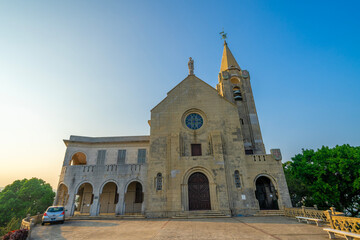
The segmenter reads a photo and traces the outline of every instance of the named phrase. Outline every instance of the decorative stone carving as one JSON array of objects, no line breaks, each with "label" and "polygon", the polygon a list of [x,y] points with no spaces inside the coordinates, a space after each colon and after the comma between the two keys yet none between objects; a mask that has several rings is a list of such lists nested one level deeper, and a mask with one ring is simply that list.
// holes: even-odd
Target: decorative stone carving
[{"label": "decorative stone carving", "polygon": [[280,149],[270,149],[271,154],[274,156],[275,160],[279,161],[282,160],[282,157]]},{"label": "decorative stone carving", "polygon": [[188,64],[189,71],[189,75],[194,75],[194,61],[190,56]]}]

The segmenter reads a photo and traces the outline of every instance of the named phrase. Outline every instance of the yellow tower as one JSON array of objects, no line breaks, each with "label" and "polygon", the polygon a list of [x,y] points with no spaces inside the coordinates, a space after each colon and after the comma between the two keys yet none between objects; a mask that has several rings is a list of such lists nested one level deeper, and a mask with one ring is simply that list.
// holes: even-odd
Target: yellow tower
[{"label": "yellow tower", "polygon": [[249,155],[254,154],[265,154],[265,148],[263,142],[255,104],[250,81],[250,76],[248,70],[242,70],[231,52],[225,40],[219,76],[219,82],[216,88],[221,96],[236,104],[238,111],[240,124],[242,128],[242,132],[245,154]]}]

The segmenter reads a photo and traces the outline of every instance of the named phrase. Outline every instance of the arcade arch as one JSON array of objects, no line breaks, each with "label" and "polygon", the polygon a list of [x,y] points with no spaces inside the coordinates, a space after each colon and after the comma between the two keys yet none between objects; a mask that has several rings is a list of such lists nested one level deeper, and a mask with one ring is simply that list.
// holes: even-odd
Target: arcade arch
[{"label": "arcade arch", "polygon": [[75,197],[75,208],[74,215],[80,214],[83,215],[89,215],[90,213],[90,209],[93,202],[93,188],[91,184],[86,182],[86,183],[81,184],[80,187],[79,187]]},{"label": "arcade arch", "polygon": [[116,204],[118,203],[119,197],[117,185],[113,182],[109,182],[104,185],[100,196],[100,200],[99,205],[100,203],[100,209],[99,213],[102,214],[108,214],[112,213],[115,214]]},{"label": "arcade arch", "polygon": [[65,184],[61,183],[58,188],[57,193],[56,205],[61,206],[65,206],[67,204],[69,196],[68,192],[68,188]]},{"label": "arcade arch", "polygon": [[143,187],[141,183],[137,181],[132,181],[127,187],[125,195],[125,201],[124,199],[125,205],[125,214],[137,214],[142,212],[143,197],[144,195],[143,191]]}]

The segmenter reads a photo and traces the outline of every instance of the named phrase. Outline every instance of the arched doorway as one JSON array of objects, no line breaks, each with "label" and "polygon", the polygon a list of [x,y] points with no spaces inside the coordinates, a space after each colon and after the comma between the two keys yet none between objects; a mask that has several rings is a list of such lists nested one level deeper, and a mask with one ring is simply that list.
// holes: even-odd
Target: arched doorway
[{"label": "arched doorway", "polygon": [[188,188],[189,206],[189,210],[211,210],[210,198],[209,183],[208,179],[203,173],[197,172],[191,175],[188,180]]},{"label": "arched doorway", "polygon": [[277,210],[279,209],[278,204],[277,193],[274,186],[269,178],[264,176],[262,176],[256,179],[256,189],[255,193],[261,210]]},{"label": "arched doorway", "polygon": [[69,195],[68,194],[68,189],[66,185],[62,184],[61,183],[57,191],[57,198],[56,205],[61,206],[65,206],[67,203]]},{"label": "arched doorway", "polygon": [[89,183],[83,183],[79,188],[77,193],[75,197],[75,210],[74,215],[79,214],[86,215],[90,214],[90,208],[93,202],[93,188],[91,184]]},{"label": "arched doorway", "polygon": [[116,213],[115,212],[115,208],[118,201],[118,196],[117,185],[113,182],[109,182],[105,184],[102,190],[102,192],[100,196],[100,214]]},{"label": "arched doorway", "polygon": [[143,190],[142,186],[140,182],[135,181],[129,184],[125,195],[125,214],[137,214],[141,213],[143,200]]}]

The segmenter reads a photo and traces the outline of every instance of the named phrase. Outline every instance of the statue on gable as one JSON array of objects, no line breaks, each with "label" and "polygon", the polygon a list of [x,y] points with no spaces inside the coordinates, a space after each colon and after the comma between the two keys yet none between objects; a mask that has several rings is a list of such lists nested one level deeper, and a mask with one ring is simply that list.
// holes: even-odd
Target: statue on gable
[{"label": "statue on gable", "polygon": [[190,56],[188,64],[189,71],[189,75],[194,75],[194,61]]}]

